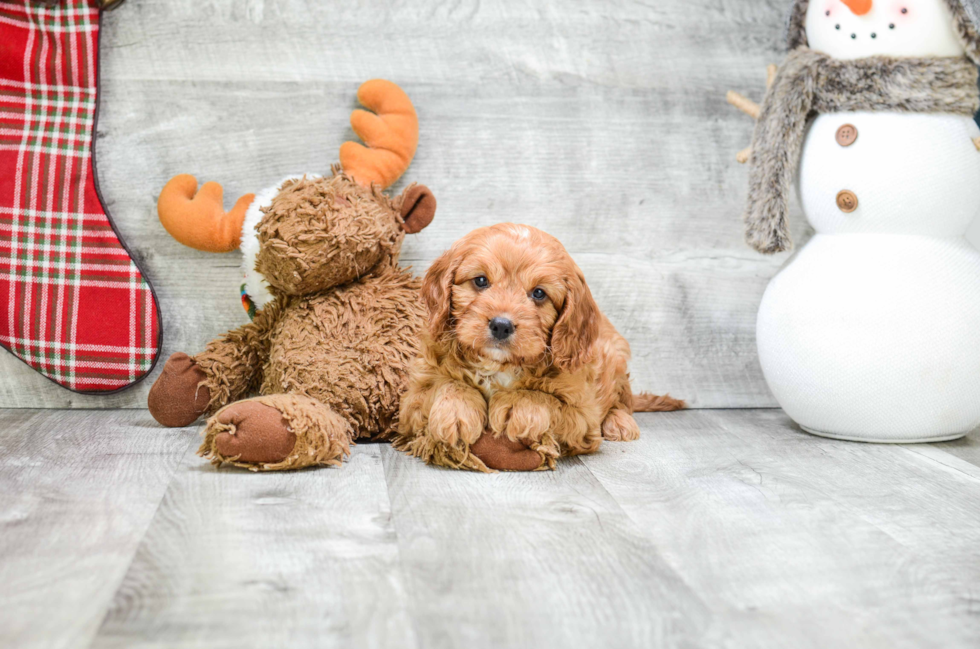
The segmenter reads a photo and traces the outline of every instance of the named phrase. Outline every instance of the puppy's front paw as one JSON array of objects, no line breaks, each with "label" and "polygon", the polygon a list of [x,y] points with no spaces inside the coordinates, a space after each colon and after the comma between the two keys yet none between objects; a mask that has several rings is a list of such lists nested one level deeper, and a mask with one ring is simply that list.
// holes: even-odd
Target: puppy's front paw
[{"label": "puppy's front paw", "polygon": [[549,394],[527,391],[497,392],[491,400],[489,408],[490,427],[493,431],[515,441],[522,440],[538,443],[553,429],[552,413],[557,411],[557,400]]},{"label": "puppy's front paw", "polygon": [[428,418],[428,431],[430,436],[436,440],[452,446],[461,440],[467,444],[474,444],[481,436],[486,427],[487,419],[484,402],[478,394],[474,397],[454,390],[448,390],[438,396],[432,406]]},{"label": "puppy's front paw", "polygon": [[605,440],[622,442],[633,441],[640,439],[640,430],[635,420],[631,414],[625,410],[617,409],[609,412],[602,424],[602,436]]}]

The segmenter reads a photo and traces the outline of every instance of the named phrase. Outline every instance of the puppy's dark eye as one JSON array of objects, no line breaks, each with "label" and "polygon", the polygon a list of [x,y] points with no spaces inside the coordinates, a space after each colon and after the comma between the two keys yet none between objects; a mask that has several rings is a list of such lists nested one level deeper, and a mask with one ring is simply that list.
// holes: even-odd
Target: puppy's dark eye
[{"label": "puppy's dark eye", "polygon": [[547,295],[545,291],[541,288],[535,288],[531,294],[532,298],[537,301],[542,301],[546,299]]},{"label": "puppy's dark eye", "polygon": [[490,285],[488,278],[484,276],[479,276],[474,279],[473,282],[476,287],[480,289],[487,289]]}]

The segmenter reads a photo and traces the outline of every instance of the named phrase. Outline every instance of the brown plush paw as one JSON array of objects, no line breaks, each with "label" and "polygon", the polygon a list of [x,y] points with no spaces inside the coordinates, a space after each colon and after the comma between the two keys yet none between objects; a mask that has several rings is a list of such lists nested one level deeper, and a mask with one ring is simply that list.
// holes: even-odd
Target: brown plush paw
[{"label": "brown plush paw", "polygon": [[150,412],[156,421],[166,427],[181,427],[190,425],[205,412],[210,401],[210,393],[208,388],[199,384],[207,378],[204,372],[186,353],[179,352],[172,355],[166,363],[161,374],[149,392],[147,403]]},{"label": "brown plush paw", "polygon": [[489,468],[502,471],[534,471],[540,468],[543,463],[542,456],[519,441],[513,441],[502,435],[498,437],[488,430],[475,443],[470,446],[470,451],[480,459]]},{"label": "brown plush paw", "polygon": [[218,433],[214,439],[215,450],[223,458],[237,458],[237,462],[271,464],[283,461],[292,454],[296,441],[296,436],[289,428],[281,413],[274,408],[254,401],[243,401],[230,405],[218,413],[217,420],[219,424],[232,427],[231,431]]}]

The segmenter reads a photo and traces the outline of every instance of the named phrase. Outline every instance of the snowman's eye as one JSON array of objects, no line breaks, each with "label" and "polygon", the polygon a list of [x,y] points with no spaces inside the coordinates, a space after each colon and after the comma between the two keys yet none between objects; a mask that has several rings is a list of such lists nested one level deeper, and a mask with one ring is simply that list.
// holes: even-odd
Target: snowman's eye
[{"label": "snowman's eye", "polygon": [[825,15],[828,16],[832,15],[831,14],[831,11],[829,10],[827,10]]},{"label": "snowman's eye", "polygon": [[835,29],[839,30],[841,29],[841,25],[837,24],[836,26],[835,24]]},{"label": "snowman's eye", "polygon": [[906,8],[902,8],[901,11],[902,14],[906,14],[908,13],[908,9]]},{"label": "snowman's eye", "polygon": [[889,29],[890,29],[894,30],[896,26],[894,25],[896,24],[893,23],[889,24]]}]

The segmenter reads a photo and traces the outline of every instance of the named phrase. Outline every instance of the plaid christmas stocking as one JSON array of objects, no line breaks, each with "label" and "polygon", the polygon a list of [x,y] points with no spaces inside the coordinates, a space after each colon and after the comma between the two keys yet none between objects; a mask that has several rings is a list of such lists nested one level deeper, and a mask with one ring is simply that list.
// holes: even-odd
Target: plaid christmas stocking
[{"label": "plaid christmas stocking", "polygon": [[97,104],[100,0],[61,0],[34,2],[27,0],[0,0],[0,343],[35,370],[63,387],[79,392],[104,394],[131,386],[149,373],[158,355],[162,336],[157,303],[151,288],[117,234],[100,197],[95,172],[94,138]]}]

